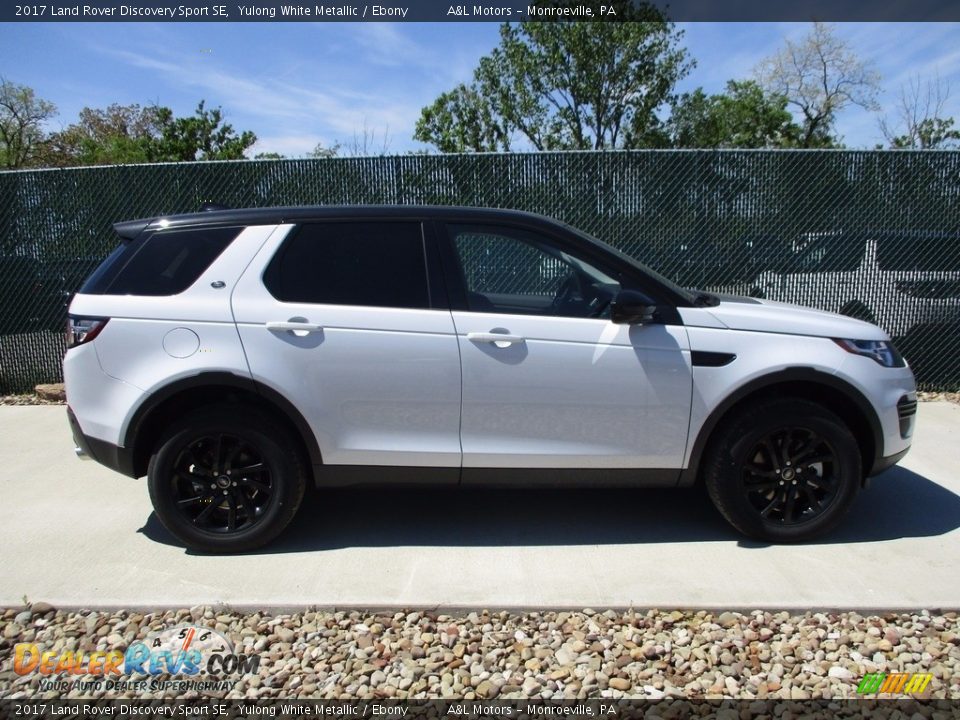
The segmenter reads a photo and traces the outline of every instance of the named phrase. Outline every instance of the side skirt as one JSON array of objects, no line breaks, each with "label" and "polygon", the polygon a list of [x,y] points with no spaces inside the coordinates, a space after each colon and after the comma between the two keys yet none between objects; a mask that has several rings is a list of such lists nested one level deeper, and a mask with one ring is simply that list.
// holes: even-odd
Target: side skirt
[{"label": "side skirt", "polygon": [[461,468],[324,465],[314,465],[314,476],[317,487],[337,487],[367,485],[391,485],[430,486],[447,485],[505,487],[676,487],[681,470],[677,469],[514,468]]}]

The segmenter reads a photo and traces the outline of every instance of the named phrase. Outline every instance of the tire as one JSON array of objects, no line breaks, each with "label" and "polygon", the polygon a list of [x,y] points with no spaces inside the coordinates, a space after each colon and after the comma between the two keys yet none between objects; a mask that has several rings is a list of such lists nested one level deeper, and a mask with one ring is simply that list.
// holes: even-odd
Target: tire
[{"label": "tire", "polygon": [[704,479],[710,498],[727,521],[744,535],[769,542],[783,543],[804,541],[827,533],[837,525],[856,497],[862,480],[860,451],[856,440],[848,428],[836,415],[819,405],[805,400],[785,398],[756,403],[743,409],[723,424],[719,432],[710,443],[704,467]]},{"label": "tire", "polygon": [[266,418],[247,409],[219,407],[194,413],[173,424],[157,445],[148,465],[148,488],[155,512],[164,526],[191,550],[216,553],[249,551],[267,544],[287,527],[300,505],[305,491],[307,472],[301,453],[288,434]]}]

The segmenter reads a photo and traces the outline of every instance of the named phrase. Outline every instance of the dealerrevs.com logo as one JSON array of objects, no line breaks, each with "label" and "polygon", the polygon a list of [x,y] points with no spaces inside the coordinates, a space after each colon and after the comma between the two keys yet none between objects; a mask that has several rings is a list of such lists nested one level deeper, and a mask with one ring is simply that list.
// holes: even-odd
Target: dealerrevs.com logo
[{"label": "dealerrevs.com logo", "polygon": [[[193,625],[185,625],[150,633],[144,640],[132,643],[125,651],[67,652],[42,651],[36,643],[19,643],[14,648],[14,670],[19,676],[35,672],[45,677],[41,682],[41,690],[117,690],[152,691],[161,689],[190,690],[229,690],[239,676],[258,673],[260,656],[237,653],[232,643],[223,635],[215,630]],[[170,676],[173,680],[158,680],[159,676]]]}]

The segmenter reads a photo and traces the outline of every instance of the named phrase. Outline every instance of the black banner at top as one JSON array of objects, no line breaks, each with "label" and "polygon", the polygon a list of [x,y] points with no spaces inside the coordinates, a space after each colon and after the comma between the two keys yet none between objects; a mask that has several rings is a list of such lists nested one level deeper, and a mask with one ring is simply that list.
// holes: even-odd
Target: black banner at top
[{"label": "black banner at top", "polygon": [[[3,3],[0,7],[0,21],[8,22],[424,22],[613,21],[633,20],[622,9],[622,3],[566,0],[388,0],[369,2],[362,0],[295,0],[284,2],[276,0],[209,1],[147,0],[41,0],[35,3]],[[679,22],[694,21],[724,22],[731,21],[960,21],[960,0],[792,0],[783,3],[775,0],[652,0],[649,4],[663,12],[668,19]]]}]

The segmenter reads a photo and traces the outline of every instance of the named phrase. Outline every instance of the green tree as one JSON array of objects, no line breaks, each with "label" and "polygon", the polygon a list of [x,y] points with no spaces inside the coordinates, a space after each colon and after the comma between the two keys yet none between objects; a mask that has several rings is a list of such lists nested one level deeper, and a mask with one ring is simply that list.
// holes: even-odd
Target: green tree
[{"label": "green tree", "polygon": [[832,26],[816,21],[809,34],[798,42],[787,40],[784,48],[762,62],[756,71],[759,82],[769,93],[787,98],[788,104],[799,111],[803,129],[798,143],[802,148],[837,146],[841,142],[834,135],[834,127],[837,115],[845,108],[854,105],[873,110],[877,108],[876,96],[879,88],[879,75],[866,63],[860,60],[845,41],[837,37]]},{"label": "green tree", "polygon": [[485,152],[511,149],[509,135],[500,120],[494,116],[491,105],[481,96],[476,88],[460,84],[451,91],[442,93],[432,104],[422,109],[415,131],[415,138],[432,144],[442,153]]},{"label": "green tree", "polygon": [[157,153],[156,147],[160,134],[159,108],[153,106],[125,105],[113,104],[104,109],[86,108],[80,111],[78,121],[62,131],[52,135],[49,142],[48,163],[56,166],[144,163],[152,161]]},{"label": "green tree", "polygon": [[675,85],[694,65],[679,44],[682,34],[650,5],[635,5],[629,0],[613,1],[619,22],[525,22],[500,26],[500,45],[480,60],[471,85],[454,88],[423,109],[414,137],[445,151],[510,150],[514,138],[523,139],[536,150],[628,148],[650,146],[660,137],[661,123],[657,113],[671,101]]},{"label": "green tree", "polygon": [[169,108],[156,108],[160,134],[156,143],[154,161],[179,161],[244,159],[244,152],[256,142],[256,135],[250,130],[237,134],[231,125],[225,122],[221,108],[206,110],[204,101],[200,101],[194,115],[177,118]]},{"label": "green tree", "polygon": [[724,93],[708,95],[700,88],[679,98],[667,123],[671,146],[682,148],[747,148],[796,147],[804,129],[797,125],[787,107],[787,98],[765,92],[759,84],[751,80],[741,81],[729,80]]},{"label": "green tree", "polygon": [[33,89],[23,85],[19,85],[0,77],[0,166],[10,169],[34,166],[41,163],[46,144],[46,138],[42,123],[56,115],[55,104],[37,97]]}]

